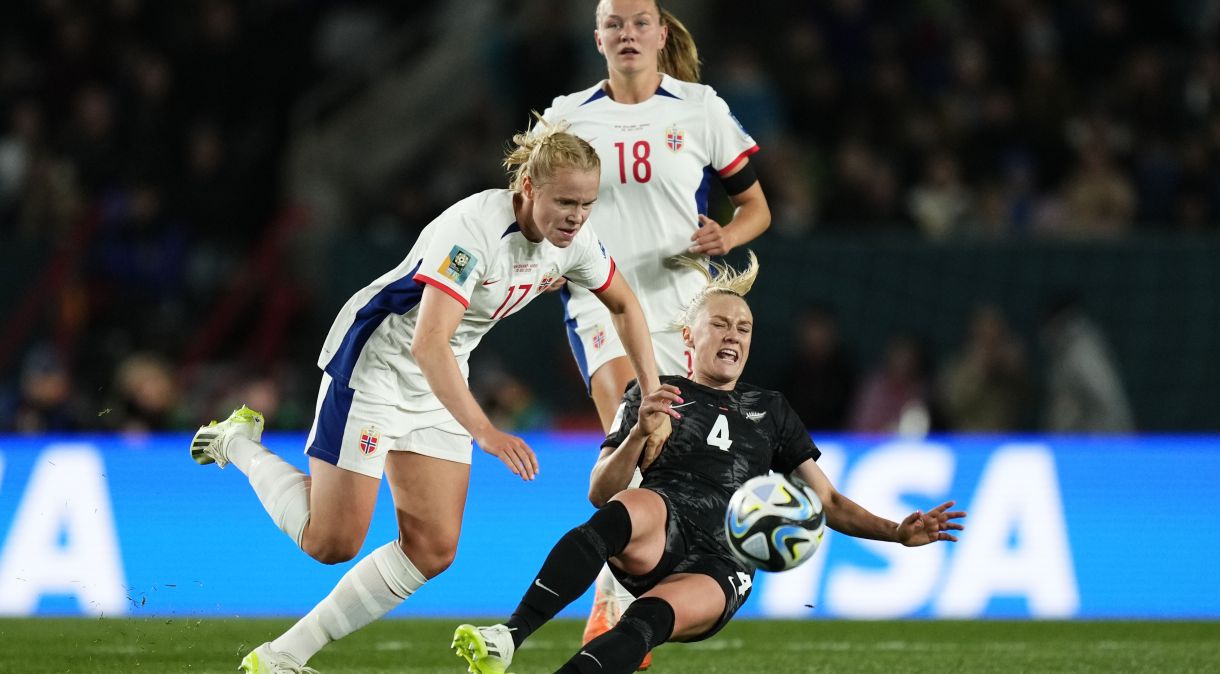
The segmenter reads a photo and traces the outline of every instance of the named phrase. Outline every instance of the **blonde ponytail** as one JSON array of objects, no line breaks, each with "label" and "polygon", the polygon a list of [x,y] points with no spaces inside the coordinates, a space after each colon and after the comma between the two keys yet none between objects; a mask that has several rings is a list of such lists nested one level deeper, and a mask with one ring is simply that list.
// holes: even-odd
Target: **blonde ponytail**
[{"label": "blonde ponytail", "polygon": [[710,297],[717,295],[731,295],[743,298],[751,289],[757,278],[760,266],[756,255],[751,251],[747,251],[748,261],[746,268],[740,271],[736,270],[722,261],[709,261],[705,263],[698,258],[683,255],[670,258],[678,264],[698,271],[706,278],[706,284],[683,308],[673,327],[679,328],[691,325]]},{"label": "blonde ponytail", "polygon": [[700,82],[700,62],[697,49],[692,35],[680,20],[666,9],[662,8],[658,0],[657,5],[661,20],[661,24],[668,27],[668,35],[665,45],[658,55],[658,70],[679,80],[690,82]]},{"label": "blonde ponytail", "polygon": [[509,189],[515,193],[521,193],[525,177],[529,176],[535,186],[546,184],[561,170],[574,169],[600,173],[600,160],[594,148],[586,141],[568,132],[568,122],[550,124],[534,111],[535,123],[532,127],[514,135],[510,147],[506,150],[503,165],[510,173]]}]

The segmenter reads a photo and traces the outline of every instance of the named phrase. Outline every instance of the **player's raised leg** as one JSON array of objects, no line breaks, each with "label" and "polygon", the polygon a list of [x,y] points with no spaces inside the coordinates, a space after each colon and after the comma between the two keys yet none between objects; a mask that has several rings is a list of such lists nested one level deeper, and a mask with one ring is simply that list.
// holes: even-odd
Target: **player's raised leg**
[{"label": "player's raised leg", "polygon": [[448,568],[455,556],[469,480],[469,464],[441,459],[406,451],[391,451],[385,466],[396,510],[399,530],[398,540],[382,545],[359,562],[343,576],[330,594],[286,633],[268,644],[272,652],[289,656],[296,662],[305,663],[327,644],[343,637],[378,619],[400,604],[431,579]]},{"label": "player's raised leg", "polygon": [[309,517],[309,503],[310,477],[259,444],[264,424],[263,415],[243,405],[222,422],[214,421],[200,428],[193,437],[190,447],[191,458],[202,465],[213,463],[222,468],[232,464],[246,475],[264,507],[277,526],[299,546]]},{"label": "player's raised leg", "polygon": [[214,422],[199,429],[191,443],[191,457],[199,463],[215,463],[223,468],[230,463],[244,473],[272,521],[311,557],[328,564],[350,561],[360,551],[371,520],[386,454],[384,445],[380,454],[367,452],[361,447],[363,428],[393,426],[386,414],[395,412],[393,406],[357,393],[324,375],[320,388],[316,418],[306,443],[310,457],[310,474],[301,471],[260,444],[263,416],[243,406],[223,422]]},{"label": "player's raised leg", "polygon": [[[611,630],[634,599],[615,578],[608,567],[603,567],[596,580],[593,604],[582,637],[583,645]],[[627,357],[616,357],[599,366],[590,379],[590,389],[604,432],[609,433],[626,386],[634,376]],[[638,668],[644,670],[651,666],[653,656],[647,652]],[[635,487],[641,483],[642,478],[638,470],[628,486]]]}]

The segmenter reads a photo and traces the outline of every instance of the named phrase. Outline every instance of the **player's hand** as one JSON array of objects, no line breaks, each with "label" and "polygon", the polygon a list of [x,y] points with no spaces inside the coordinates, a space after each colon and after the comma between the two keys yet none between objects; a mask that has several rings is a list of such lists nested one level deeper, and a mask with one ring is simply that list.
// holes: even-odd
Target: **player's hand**
[{"label": "player's hand", "polygon": [[567,281],[566,277],[561,276],[550,284],[543,292],[547,292],[547,293],[556,291],[562,288],[566,285]]},{"label": "player's hand", "polygon": [[537,459],[534,452],[522,438],[492,428],[483,435],[475,439],[481,449],[487,453],[500,459],[513,473],[528,481],[534,479],[539,471]]},{"label": "player's hand", "polygon": [[662,384],[659,388],[644,396],[639,407],[637,424],[640,431],[647,436],[652,436],[656,431],[660,430],[663,419],[668,424],[668,418],[680,419],[682,415],[671,407],[675,404],[680,404],[684,402],[677,387],[669,384]]},{"label": "player's hand", "polygon": [[660,421],[659,425],[646,438],[639,462],[640,469],[645,470],[658,458],[666,442],[672,431],[670,415],[657,415]]},{"label": "player's hand", "polygon": [[909,515],[898,525],[897,536],[899,542],[908,547],[921,546],[937,541],[958,541],[957,537],[948,531],[953,530],[964,530],[963,524],[953,521],[967,516],[966,511],[947,511],[954,505],[955,501],[948,501],[925,513],[917,510]]},{"label": "player's hand", "polygon": [[698,215],[701,226],[691,237],[692,244],[687,251],[693,254],[702,254],[718,256],[727,254],[733,247],[728,231],[716,221],[704,215]]},{"label": "player's hand", "polygon": [[659,388],[643,397],[639,410],[636,427],[641,434],[645,436],[645,445],[639,463],[641,469],[647,468],[659,455],[671,431],[670,419],[681,419],[681,414],[672,408],[672,404],[680,404],[684,401],[677,386],[662,384]]}]

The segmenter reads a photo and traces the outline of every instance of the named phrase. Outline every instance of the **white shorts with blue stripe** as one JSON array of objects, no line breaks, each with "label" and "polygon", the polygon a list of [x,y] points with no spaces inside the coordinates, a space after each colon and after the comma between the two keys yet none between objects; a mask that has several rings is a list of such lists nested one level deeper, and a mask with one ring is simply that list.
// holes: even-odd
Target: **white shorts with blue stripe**
[{"label": "white shorts with blue stripe", "polygon": [[329,374],[323,373],[314,421],[306,443],[306,453],[341,468],[381,479],[388,451],[407,451],[458,463],[471,464],[472,438],[433,394],[408,401],[409,408],[353,389],[334,380]]}]

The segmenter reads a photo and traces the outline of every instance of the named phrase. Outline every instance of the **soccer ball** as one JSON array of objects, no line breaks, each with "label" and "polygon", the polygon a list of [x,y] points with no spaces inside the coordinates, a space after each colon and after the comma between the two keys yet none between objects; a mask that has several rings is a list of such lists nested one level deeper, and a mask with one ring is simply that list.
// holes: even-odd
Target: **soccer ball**
[{"label": "soccer ball", "polygon": [[748,479],[731,497],[726,511],[725,534],[729,547],[737,558],[747,564],[766,571],[782,571],[794,568],[811,558],[819,546],[824,534],[825,518],[822,503],[810,486],[794,475],[769,474]]}]

